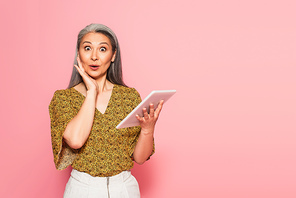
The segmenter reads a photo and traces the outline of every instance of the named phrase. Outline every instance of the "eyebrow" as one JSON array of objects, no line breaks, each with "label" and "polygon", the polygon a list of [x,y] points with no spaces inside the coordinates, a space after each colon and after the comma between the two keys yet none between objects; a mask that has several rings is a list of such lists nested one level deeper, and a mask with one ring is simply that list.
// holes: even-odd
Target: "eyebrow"
[{"label": "eyebrow", "polygon": [[[108,45],[108,46],[110,45],[106,42],[100,42],[99,45],[104,44]],[[87,43],[92,44],[90,41],[85,41],[81,44]]]}]

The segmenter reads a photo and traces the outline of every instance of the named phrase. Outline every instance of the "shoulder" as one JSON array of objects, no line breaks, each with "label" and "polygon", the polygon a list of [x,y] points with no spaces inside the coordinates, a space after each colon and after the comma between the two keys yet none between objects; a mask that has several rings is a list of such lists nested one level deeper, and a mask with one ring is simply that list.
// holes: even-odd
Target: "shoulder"
[{"label": "shoulder", "polygon": [[69,89],[64,89],[56,90],[53,95],[53,98],[63,98],[68,96],[71,95],[71,92],[73,88],[67,88]]},{"label": "shoulder", "polygon": [[[87,92],[86,87],[83,82],[82,82],[78,84],[71,89],[74,91],[76,90],[77,91],[84,95],[86,95]],[[73,90],[74,88],[75,90]]]},{"label": "shoulder", "polygon": [[115,85],[119,91],[125,94],[130,95],[138,95],[136,96],[140,95],[136,89],[131,87],[127,87],[120,85]]},{"label": "shoulder", "polygon": [[127,87],[120,85],[115,85],[118,92],[122,96],[125,98],[133,99],[137,98],[141,98],[139,93],[135,88],[131,87]]},{"label": "shoulder", "polygon": [[58,103],[64,102],[69,100],[71,98],[68,96],[71,96],[72,88],[68,88],[70,89],[64,89],[56,90],[54,93],[50,103],[50,106],[55,104]]},{"label": "shoulder", "polygon": [[120,85],[116,85],[118,91],[116,93],[120,94],[118,95],[120,99],[126,102],[126,104],[130,104],[133,108],[141,102],[141,98],[139,93],[138,92],[135,88],[127,87]]}]

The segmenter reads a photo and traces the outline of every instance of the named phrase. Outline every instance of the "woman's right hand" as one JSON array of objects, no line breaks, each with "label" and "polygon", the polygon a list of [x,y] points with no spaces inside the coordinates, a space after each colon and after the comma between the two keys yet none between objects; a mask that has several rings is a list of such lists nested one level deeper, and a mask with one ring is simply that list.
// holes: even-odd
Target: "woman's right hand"
[{"label": "woman's right hand", "polygon": [[84,145],[88,138],[92,127],[95,114],[97,93],[99,93],[99,88],[96,81],[86,73],[79,58],[77,56],[77,65],[74,65],[77,70],[81,76],[86,87],[87,91],[85,99],[80,109],[74,118],[68,123],[64,132],[63,137],[65,141],[71,148],[75,149],[79,149]]},{"label": "woman's right hand", "polygon": [[77,61],[78,65],[74,65],[74,66],[77,70],[81,76],[86,87],[88,93],[88,91],[93,91],[97,94],[99,91],[99,87],[95,80],[87,74],[82,66],[82,64],[79,57],[77,57]]}]

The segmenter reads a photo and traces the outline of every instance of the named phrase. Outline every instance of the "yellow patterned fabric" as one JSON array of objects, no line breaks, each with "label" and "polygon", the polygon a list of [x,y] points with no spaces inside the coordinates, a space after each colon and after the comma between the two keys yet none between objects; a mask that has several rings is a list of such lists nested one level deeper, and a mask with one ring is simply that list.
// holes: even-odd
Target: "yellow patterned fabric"
[{"label": "yellow patterned fabric", "polygon": [[[96,109],[92,128],[89,136],[86,142],[82,148],[75,150],[69,147],[63,140],[63,134],[67,125],[79,111],[84,101],[85,97],[79,92],[73,88],[62,90],[57,90],[54,94],[49,106],[49,111],[51,122],[51,135],[54,160],[57,169],[60,170],[67,168],[70,164],[75,169],[82,172],[85,172],[93,176],[97,176],[104,177],[116,175],[125,170],[130,170],[134,164],[132,157],[133,152],[141,130],[140,126],[121,129],[114,128],[141,102],[140,94],[133,88],[130,88],[119,85],[114,85],[110,99],[106,110],[104,114]],[[154,153],[154,147],[151,155]]]}]

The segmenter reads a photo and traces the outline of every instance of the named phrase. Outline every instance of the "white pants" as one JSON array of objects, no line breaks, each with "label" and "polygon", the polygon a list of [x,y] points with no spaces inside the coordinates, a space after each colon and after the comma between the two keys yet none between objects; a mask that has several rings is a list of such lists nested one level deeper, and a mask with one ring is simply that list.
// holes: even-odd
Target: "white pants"
[{"label": "white pants", "polygon": [[73,169],[70,177],[65,189],[64,198],[140,198],[140,193],[138,184],[134,176],[132,176],[130,171],[124,171],[117,175],[109,177],[94,177],[86,173],[77,171],[78,170]]}]

